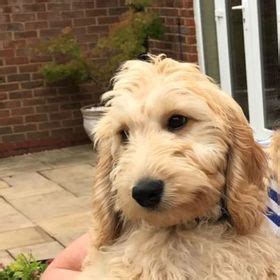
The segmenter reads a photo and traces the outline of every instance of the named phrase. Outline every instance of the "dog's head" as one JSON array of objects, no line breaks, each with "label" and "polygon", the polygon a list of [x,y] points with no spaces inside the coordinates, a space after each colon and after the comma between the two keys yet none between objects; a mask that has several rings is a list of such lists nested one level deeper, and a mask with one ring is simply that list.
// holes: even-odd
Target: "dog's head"
[{"label": "dog's head", "polygon": [[144,221],[152,225],[164,227],[179,224],[201,217],[208,217],[219,204],[221,199],[225,200],[231,223],[237,232],[244,234],[251,232],[260,225],[265,210],[266,198],[266,188],[263,182],[266,163],[266,158],[261,148],[254,141],[252,132],[241,109],[233,99],[224,93],[192,64],[178,62],[161,56],[151,57],[151,62],[137,61],[127,61],[115,77],[113,90],[103,95],[109,105],[108,111],[99,123],[95,134],[98,153],[98,159],[94,189],[94,207],[98,244],[102,245],[118,235],[122,228],[123,223],[140,223]]}]

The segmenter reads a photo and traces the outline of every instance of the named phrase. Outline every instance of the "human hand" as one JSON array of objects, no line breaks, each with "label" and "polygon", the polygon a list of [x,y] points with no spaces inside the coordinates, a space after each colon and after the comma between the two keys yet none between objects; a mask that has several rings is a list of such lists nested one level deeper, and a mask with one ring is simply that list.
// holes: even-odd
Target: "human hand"
[{"label": "human hand", "polygon": [[81,269],[82,264],[84,259],[87,254],[87,249],[89,246],[89,234],[85,234],[80,237],[74,241],[60,253],[48,267],[41,277],[41,280],[74,280],[79,276]]}]

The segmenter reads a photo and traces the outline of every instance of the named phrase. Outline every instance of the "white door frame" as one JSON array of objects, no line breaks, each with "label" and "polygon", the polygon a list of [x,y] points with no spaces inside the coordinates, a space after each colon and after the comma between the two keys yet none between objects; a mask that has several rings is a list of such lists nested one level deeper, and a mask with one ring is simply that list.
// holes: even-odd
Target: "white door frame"
[{"label": "white door frame", "polygon": [[[247,83],[249,115],[250,117],[250,124],[254,131],[255,137],[259,140],[263,140],[269,138],[273,134],[271,130],[265,128],[264,93],[261,49],[258,7],[258,0],[242,0],[242,5],[235,7],[235,9],[242,9],[243,22],[244,42]],[[227,18],[227,7],[226,9],[227,0],[215,0],[215,14],[217,33],[217,41],[219,60],[220,74],[221,88],[232,96],[232,85],[230,61],[229,40],[229,36]],[[203,42],[201,23],[201,19],[196,15],[198,14],[196,10],[200,9],[200,0],[194,0],[195,6],[196,21],[200,21],[200,30],[198,34],[198,41]],[[278,23],[278,39],[279,41],[280,25],[280,0],[276,0],[277,5]],[[200,56],[203,56],[203,49],[199,50]],[[200,63],[204,61],[201,58]]]}]

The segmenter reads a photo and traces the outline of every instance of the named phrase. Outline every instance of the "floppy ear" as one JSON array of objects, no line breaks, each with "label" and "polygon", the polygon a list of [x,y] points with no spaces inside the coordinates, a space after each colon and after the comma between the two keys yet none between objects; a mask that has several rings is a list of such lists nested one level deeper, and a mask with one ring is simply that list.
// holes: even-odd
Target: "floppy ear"
[{"label": "floppy ear", "polygon": [[252,131],[241,109],[230,108],[227,113],[230,132],[228,162],[226,184],[227,206],[232,224],[240,234],[246,234],[254,231],[254,229],[258,228],[262,222],[266,210],[267,194],[267,189],[264,182],[267,170],[267,161],[266,156],[260,145],[255,142]]},{"label": "floppy ear", "polygon": [[118,214],[114,210],[114,200],[115,200],[111,185],[110,177],[110,173],[112,169],[112,163],[111,146],[109,142],[100,140],[97,145],[97,162],[95,176],[95,180],[93,190],[93,202],[94,226],[93,231],[94,245],[98,248],[111,242],[115,238],[117,237],[119,231],[120,225]]}]

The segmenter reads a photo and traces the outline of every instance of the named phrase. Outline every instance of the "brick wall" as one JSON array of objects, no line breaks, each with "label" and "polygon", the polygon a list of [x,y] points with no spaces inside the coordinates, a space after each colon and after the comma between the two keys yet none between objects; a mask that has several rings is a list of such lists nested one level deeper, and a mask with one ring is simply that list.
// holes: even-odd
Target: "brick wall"
[{"label": "brick wall", "polygon": [[197,63],[198,60],[197,55],[196,38],[194,17],[193,8],[193,0],[155,0],[153,6],[152,10],[160,15],[166,28],[166,32],[164,37],[161,41],[156,40],[152,41],[150,45],[153,53],[164,53],[170,57],[180,60],[185,61]]},{"label": "brick wall", "polygon": [[[60,33],[64,27],[71,26],[76,36],[84,50],[91,50],[98,38],[106,34],[111,24],[118,21],[119,14],[125,10],[123,0],[83,0],[79,1],[71,0],[0,0],[0,157],[5,156],[83,143],[88,141],[82,127],[82,120],[80,112],[80,107],[97,101],[101,91],[92,85],[85,85],[80,92],[75,88],[63,85],[52,87],[46,85],[38,72],[42,62],[48,61],[50,57],[34,55],[31,50],[39,40],[50,38]],[[156,0],[152,9],[160,14],[166,27],[166,35],[162,41],[151,41],[151,49],[153,53],[165,53],[173,58],[190,61],[198,61],[196,52],[192,0],[169,1],[163,0]]]}]

